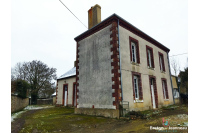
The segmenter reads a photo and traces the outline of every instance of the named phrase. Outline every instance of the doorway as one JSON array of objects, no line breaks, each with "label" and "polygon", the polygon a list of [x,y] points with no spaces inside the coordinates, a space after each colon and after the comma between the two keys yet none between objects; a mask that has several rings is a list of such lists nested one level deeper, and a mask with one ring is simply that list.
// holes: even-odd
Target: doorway
[{"label": "doorway", "polygon": [[63,105],[66,106],[67,106],[68,96],[68,84],[64,84],[63,87]]},{"label": "doorway", "polygon": [[152,108],[154,109],[158,108],[158,97],[156,83],[156,78],[155,77],[151,77],[149,78],[150,84],[150,90],[151,96]]}]

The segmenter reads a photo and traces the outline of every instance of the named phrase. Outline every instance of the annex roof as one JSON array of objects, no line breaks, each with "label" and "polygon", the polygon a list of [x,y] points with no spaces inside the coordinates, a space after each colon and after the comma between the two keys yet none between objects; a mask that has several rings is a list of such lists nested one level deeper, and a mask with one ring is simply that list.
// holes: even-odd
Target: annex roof
[{"label": "annex roof", "polygon": [[55,92],[51,95],[54,96],[56,95],[56,92]]},{"label": "annex roof", "polygon": [[76,67],[73,67],[73,68],[62,75],[58,78],[57,77],[57,81],[59,79],[61,79],[74,76],[76,75]]}]

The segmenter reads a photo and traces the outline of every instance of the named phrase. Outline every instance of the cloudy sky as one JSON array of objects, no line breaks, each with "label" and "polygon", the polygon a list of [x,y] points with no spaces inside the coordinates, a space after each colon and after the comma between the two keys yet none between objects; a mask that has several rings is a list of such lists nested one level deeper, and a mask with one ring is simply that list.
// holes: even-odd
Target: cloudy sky
[{"label": "cloudy sky", "polygon": [[[63,6],[59,0],[11,0],[11,67],[14,67],[16,63],[25,61],[40,60],[49,66],[57,69],[57,76],[59,77],[73,67],[76,56],[76,43],[73,39],[88,29],[82,24]],[[182,54],[184,55],[169,57],[173,58],[179,62],[182,71],[186,67],[188,55],[182,53],[188,53],[188,6],[187,0],[114,0],[61,0],[87,27],[88,23],[88,10],[97,3],[101,6],[101,19],[103,20],[115,13],[129,22],[133,25],[147,34],[170,49],[169,56]]]}]

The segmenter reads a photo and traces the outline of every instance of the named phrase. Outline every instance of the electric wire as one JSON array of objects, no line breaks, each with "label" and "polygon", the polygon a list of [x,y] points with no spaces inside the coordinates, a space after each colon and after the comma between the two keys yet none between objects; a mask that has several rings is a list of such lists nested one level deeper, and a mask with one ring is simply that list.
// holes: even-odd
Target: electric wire
[{"label": "electric wire", "polygon": [[[60,0],[59,1],[72,13],[79,21],[80,22],[88,29],[88,27],[82,22],[81,21],[78,17],[76,17],[76,16],[64,3]],[[181,54],[180,54],[169,56],[170,57],[182,55],[187,54],[189,53],[183,53]],[[96,34],[94,34],[97,38],[98,38]]]},{"label": "electric wire", "polygon": [[81,22],[88,30],[88,27],[79,20],[81,19],[78,19],[79,18],[75,16],[77,15],[74,15],[72,11],[60,0],[59,0],[70,12]]},{"label": "electric wire", "polygon": [[[80,22],[84,25],[84,28],[85,26],[88,30],[88,27],[77,17],[76,16],[64,3],[60,0],[59,1],[72,13],[79,21]],[[97,38],[98,40],[98,36],[94,33],[94,34]]]},{"label": "electric wire", "polygon": [[187,54],[189,53],[183,53],[181,54],[180,54],[169,56],[170,57],[182,55]]}]

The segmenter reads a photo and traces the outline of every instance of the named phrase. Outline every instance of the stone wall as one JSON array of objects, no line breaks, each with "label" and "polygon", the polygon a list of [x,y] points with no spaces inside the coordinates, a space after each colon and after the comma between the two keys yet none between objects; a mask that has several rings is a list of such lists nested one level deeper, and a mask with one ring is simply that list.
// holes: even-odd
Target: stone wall
[{"label": "stone wall", "polygon": [[88,115],[101,116],[113,118],[118,118],[119,120],[119,109],[100,109],[86,108],[75,108],[75,114],[84,114]]},{"label": "stone wall", "polygon": [[56,96],[54,96],[53,99],[53,105],[57,104],[56,103]]},{"label": "stone wall", "polygon": [[110,32],[111,24],[103,29],[88,37],[78,42],[78,59],[77,76],[79,79],[77,82],[77,105],[78,103],[77,108],[100,108],[115,109],[116,107],[117,106],[113,106],[113,102],[115,99],[112,95],[114,89],[112,89],[113,82],[112,81],[112,71],[111,61],[112,63],[111,56],[112,54],[110,48],[111,50],[110,39]]},{"label": "stone wall", "polygon": [[11,113],[21,110],[24,108],[29,105],[29,98],[27,98],[23,99],[15,95],[11,95]]},{"label": "stone wall", "polygon": [[53,99],[37,99],[37,105],[52,105],[53,103]]}]

